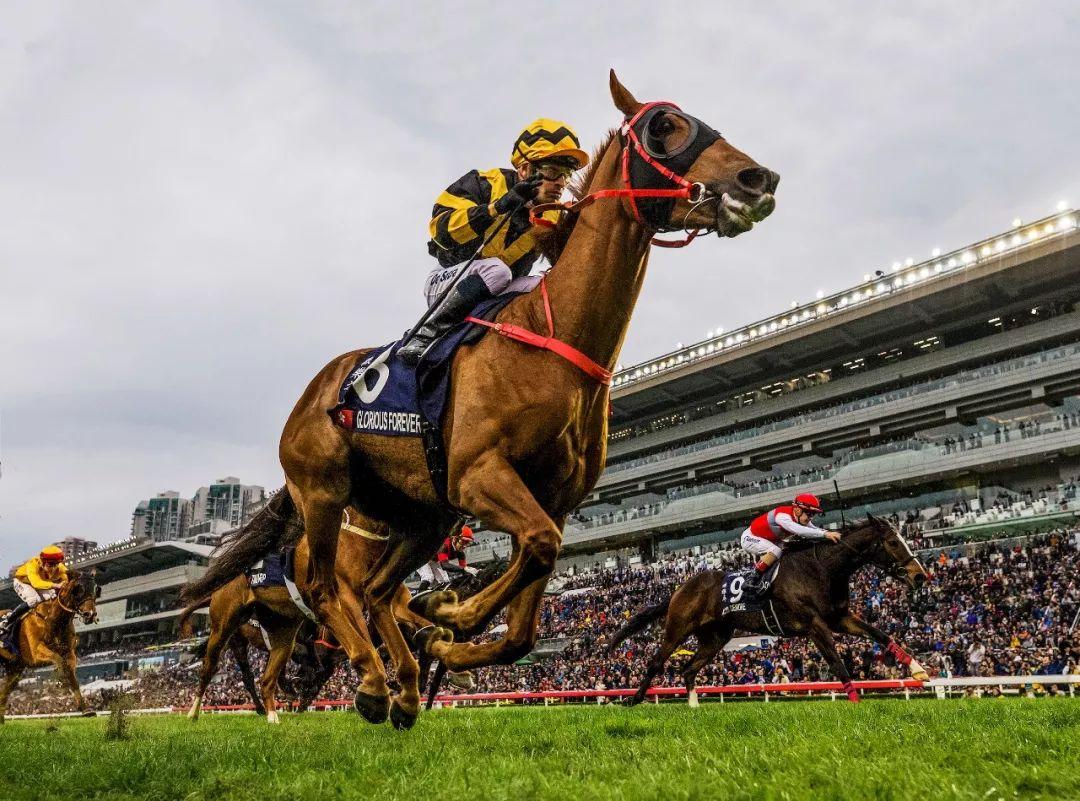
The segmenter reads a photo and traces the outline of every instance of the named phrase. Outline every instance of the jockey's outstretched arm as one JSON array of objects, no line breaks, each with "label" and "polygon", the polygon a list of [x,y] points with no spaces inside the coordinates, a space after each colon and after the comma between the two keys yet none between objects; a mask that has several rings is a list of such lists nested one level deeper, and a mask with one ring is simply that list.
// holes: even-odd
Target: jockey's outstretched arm
[{"label": "jockey's outstretched arm", "polygon": [[789,534],[799,536],[808,539],[820,539],[824,538],[827,532],[823,529],[813,526],[805,526],[797,522],[788,514],[779,511],[775,516],[775,520],[776,524]]}]

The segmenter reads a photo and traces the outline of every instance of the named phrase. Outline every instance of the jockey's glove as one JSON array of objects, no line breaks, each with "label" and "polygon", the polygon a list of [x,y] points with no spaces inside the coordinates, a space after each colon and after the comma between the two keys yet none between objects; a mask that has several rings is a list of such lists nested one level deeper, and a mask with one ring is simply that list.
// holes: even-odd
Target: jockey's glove
[{"label": "jockey's glove", "polygon": [[495,211],[499,214],[506,214],[524,208],[526,204],[537,196],[542,179],[539,175],[520,181],[510,188],[508,192],[493,203]]}]

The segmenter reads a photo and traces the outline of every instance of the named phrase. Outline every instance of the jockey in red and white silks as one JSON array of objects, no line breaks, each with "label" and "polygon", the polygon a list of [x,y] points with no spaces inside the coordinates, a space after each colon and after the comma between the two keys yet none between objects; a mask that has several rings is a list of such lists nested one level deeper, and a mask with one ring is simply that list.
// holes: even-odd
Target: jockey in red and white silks
[{"label": "jockey in red and white silks", "polygon": [[813,515],[821,513],[821,503],[814,494],[805,493],[797,496],[791,505],[779,506],[755,518],[743,533],[740,540],[741,547],[756,558],[755,568],[758,579],[783,555],[782,545],[790,536],[797,536],[806,539],[827,539],[833,542],[839,542],[839,533],[825,530],[813,525],[811,521]]}]

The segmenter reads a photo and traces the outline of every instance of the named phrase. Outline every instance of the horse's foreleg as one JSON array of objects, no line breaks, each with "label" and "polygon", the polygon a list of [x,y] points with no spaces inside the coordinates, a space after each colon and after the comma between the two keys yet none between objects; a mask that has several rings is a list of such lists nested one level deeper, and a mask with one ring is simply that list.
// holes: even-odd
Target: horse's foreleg
[{"label": "horse's foreleg", "polygon": [[282,672],[291,657],[297,632],[302,622],[278,617],[278,621],[267,627],[267,634],[270,641],[270,651],[265,669],[260,681],[263,701],[266,709],[267,722],[273,724],[279,723],[276,698],[277,686]]},{"label": "horse's foreleg", "polygon": [[854,686],[846,667],[836,648],[834,639],[828,626],[821,618],[816,618],[811,621],[809,628],[809,635],[830,667],[835,677],[842,683],[849,700],[856,703],[860,700],[858,691]]},{"label": "horse's foreleg", "polygon": [[458,672],[495,664],[512,664],[529,653],[536,643],[540,605],[547,582],[545,577],[536,581],[513,599],[507,607],[507,630],[503,637],[493,642],[484,643],[433,641],[429,647],[432,655],[441,660],[449,671]]},{"label": "horse's foreleg", "polygon": [[8,697],[21,678],[26,666],[19,665],[18,667],[12,666],[8,668],[8,672],[0,686],[0,724],[4,723],[4,719],[7,709]]},{"label": "horse's foreleg", "polygon": [[839,632],[867,638],[886,648],[887,652],[893,655],[897,662],[908,667],[911,677],[919,681],[929,681],[929,676],[921,664],[905,651],[893,637],[878,629],[855,615],[849,614],[840,620],[836,628]]},{"label": "horse's foreleg", "polygon": [[[538,599],[554,567],[562,542],[561,521],[557,524],[540,506],[515,470],[500,456],[490,454],[481,457],[450,485],[457,488],[456,504],[482,520],[489,529],[509,532],[514,540],[513,557],[505,574],[462,603],[433,603],[418,611],[425,617],[452,628],[466,636],[475,635],[512,600],[528,588]],[[449,662],[447,668],[455,672],[461,668]],[[469,667],[492,663],[474,662]]]},{"label": "horse's foreleg", "polygon": [[88,714],[88,706],[82,694],[75,672],[76,660],[75,653],[72,651],[66,654],[55,654],[53,661],[59,674],[68,687],[76,704],[78,711]]}]

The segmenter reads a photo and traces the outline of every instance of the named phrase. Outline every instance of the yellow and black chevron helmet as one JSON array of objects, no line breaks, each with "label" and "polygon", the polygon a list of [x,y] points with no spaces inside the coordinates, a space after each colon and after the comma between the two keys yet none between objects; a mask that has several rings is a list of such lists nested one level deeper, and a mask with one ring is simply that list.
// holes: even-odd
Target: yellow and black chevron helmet
[{"label": "yellow and black chevron helmet", "polygon": [[515,168],[525,162],[533,162],[555,157],[566,157],[572,159],[579,169],[586,166],[589,160],[588,154],[580,149],[580,142],[574,130],[564,122],[546,118],[539,118],[527,126],[517,138],[511,157],[511,163]]}]

